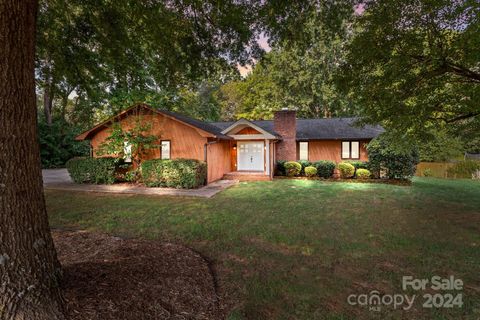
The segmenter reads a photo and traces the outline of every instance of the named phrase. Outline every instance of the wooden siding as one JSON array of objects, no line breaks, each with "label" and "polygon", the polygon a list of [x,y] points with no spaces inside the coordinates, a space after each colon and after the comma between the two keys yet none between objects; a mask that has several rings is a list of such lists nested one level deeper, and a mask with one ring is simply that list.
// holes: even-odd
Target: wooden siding
[{"label": "wooden siding", "polygon": [[229,141],[219,141],[219,142],[208,145],[207,150],[208,181],[208,183],[221,179],[225,174],[231,171],[231,163],[230,150],[231,146]]},{"label": "wooden siding", "polygon": [[242,129],[236,133],[237,135],[252,134],[262,134],[262,133],[251,127],[246,127]]},{"label": "wooden siding", "polygon": [[[343,161],[350,159],[341,159],[341,140],[314,140],[309,142],[308,149],[308,157],[311,162],[322,160],[328,160],[333,161],[337,163]],[[364,140],[360,142],[360,161],[368,161],[368,155],[365,146],[369,141]],[[298,152],[299,148],[297,142],[297,159],[298,157]],[[354,141],[359,141],[357,140],[351,140]]]},{"label": "wooden siding", "polygon": [[237,141],[232,141],[230,147],[231,145],[231,153],[230,151],[231,157],[230,155],[231,163],[231,171],[237,171]]},{"label": "wooden siding", "polygon": [[[122,128],[127,129],[134,127],[138,118],[144,123],[152,125],[150,133],[158,137],[158,145],[163,140],[171,140],[171,158],[186,158],[204,161],[204,146],[208,139],[201,136],[198,130],[160,114],[147,113],[139,116],[132,115],[120,121]],[[91,138],[91,145],[94,152],[94,156],[97,156],[96,151],[101,143],[110,135],[111,129],[107,128],[100,131]],[[149,154],[143,158],[146,160],[160,158],[160,148],[149,150]]]}]

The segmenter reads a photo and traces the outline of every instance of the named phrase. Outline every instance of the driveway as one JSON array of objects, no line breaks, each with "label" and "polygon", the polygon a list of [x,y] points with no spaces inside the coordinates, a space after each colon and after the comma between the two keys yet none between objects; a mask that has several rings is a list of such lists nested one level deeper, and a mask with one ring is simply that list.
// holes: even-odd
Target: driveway
[{"label": "driveway", "polygon": [[150,188],[142,186],[124,183],[120,184],[108,185],[80,184],[73,183],[66,169],[44,169],[42,171],[44,188],[54,190],[77,191],[106,193],[129,194],[155,195],[174,196],[201,197],[209,198],[221,191],[237,183],[239,181],[231,180],[219,180],[201,188],[195,189],[154,188]]},{"label": "driveway", "polygon": [[43,178],[43,182],[44,186],[56,185],[59,184],[73,184],[73,182],[70,177],[68,173],[67,169],[43,169],[42,172]]}]

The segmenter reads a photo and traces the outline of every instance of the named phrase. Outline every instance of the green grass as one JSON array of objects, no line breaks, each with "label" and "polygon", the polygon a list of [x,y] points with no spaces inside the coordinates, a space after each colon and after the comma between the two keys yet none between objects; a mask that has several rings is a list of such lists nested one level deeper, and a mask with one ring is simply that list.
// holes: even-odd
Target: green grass
[{"label": "green grass", "polygon": [[[479,181],[415,178],[412,187],[365,183],[327,182],[303,180],[276,180],[272,182],[242,183],[219,194],[211,199],[181,198],[46,191],[46,198],[52,226],[62,228],[77,228],[106,232],[119,235],[180,242],[195,248],[214,260],[222,288],[237,304],[229,319],[423,319],[478,319],[480,315],[480,187]],[[383,307],[380,312],[369,311],[366,307],[350,306],[347,302],[348,295],[366,293],[376,290],[388,294],[403,293],[401,283],[403,274],[425,279],[437,274],[444,277],[452,275],[463,280],[465,287],[463,291],[464,307],[460,309],[424,309],[418,301],[410,311],[395,310],[390,306]]]}]

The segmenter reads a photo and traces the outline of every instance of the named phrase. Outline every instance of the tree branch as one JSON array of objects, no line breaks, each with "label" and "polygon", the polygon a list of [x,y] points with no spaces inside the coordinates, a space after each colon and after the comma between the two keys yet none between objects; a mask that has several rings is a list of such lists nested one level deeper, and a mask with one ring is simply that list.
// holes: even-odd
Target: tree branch
[{"label": "tree branch", "polygon": [[446,64],[447,68],[448,68],[454,73],[458,75],[469,79],[474,80],[474,82],[480,82],[480,73],[474,71],[454,63],[450,62],[447,61]]},{"label": "tree branch", "polygon": [[458,121],[467,119],[475,117],[479,115],[480,115],[480,112],[469,112],[469,113],[457,116],[452,118],[440,117],[429,117],[428,119],[435,121],[443,121],[448,124],[448,123],[452,123]]},{"label": "tree branch", "polygon": [[480,115],[480,112],[471,112],[466,114],[452,118],[446,120],[446,123],[452,123],[457,121],[466,119],[474,117]]}]

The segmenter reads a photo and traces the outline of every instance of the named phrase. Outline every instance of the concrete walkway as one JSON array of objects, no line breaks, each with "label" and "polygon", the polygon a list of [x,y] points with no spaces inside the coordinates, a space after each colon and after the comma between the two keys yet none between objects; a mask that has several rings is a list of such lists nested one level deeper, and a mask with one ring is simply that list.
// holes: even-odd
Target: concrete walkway
[{"label": "concrete walkway", "polygon": [[46,169],[42,171],[44,186],[45,189],[54,190],[76,191],[109,193],[124,194],[135,194],[150,195],[173,196],[200,197],[210,198],[221,191],[237,183],[235,180],[220,180],[198,189],[185,189],[163,188],[151,188],[128,184],[101,185],[85,184],[75,184],[71,179],[66,169]]}]

